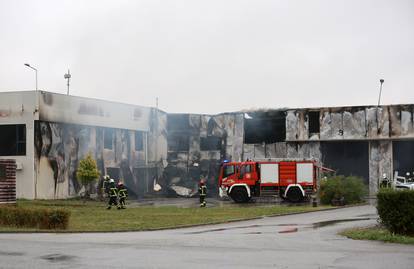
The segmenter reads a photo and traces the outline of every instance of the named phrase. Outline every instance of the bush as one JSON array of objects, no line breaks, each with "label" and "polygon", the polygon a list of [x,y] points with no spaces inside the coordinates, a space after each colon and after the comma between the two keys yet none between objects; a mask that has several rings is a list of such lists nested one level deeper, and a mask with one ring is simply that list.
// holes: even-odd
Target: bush
[{"label": "bush", "polygon": [[366,195],[367,191],[366,187],[363,182],[362,178],[352,176],[346,177],[341,175],[322,180],[320,186],[320,199],[322,204],[330,204],[336,201],[341,201],[342,204],[351,204],[358,203],[363,201],[363,196]]},{"label": "bush", "polygon": [[393,233],[397,234],[410,235],[414,235],[414,190],[403,190],[399,191],[390,189],[383,189],[378,192],[377,197],[377,209],[382,223],[387,229]]},{"label": "bush", "polygon": [[48,210],[50,209],[27,209],[16,207],[6,206],[2,206],[0,209],[0,225],[21,227],[25,227],[43,229],[67,229],[70,215],[70,212],[66,210],[60,209]]},{"label": "bush", "polygon": [[76,175],[78,180],[80,184],[84,186],[85,190],[85,194],[84,196],[85,200],[90,197],[89,190],[88,186],[98,178],[99,178],[100,174],[98,170],[96,162],[93,158],[90,152],[84,159],[80,160],[78,169],[77,170]]}]

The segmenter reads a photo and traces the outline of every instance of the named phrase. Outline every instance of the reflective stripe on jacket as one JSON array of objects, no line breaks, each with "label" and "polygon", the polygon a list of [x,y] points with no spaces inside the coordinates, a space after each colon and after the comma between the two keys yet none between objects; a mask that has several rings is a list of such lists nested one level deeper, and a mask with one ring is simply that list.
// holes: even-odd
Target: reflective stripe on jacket
[{"label": "reflective stripe on jacket", "polygon": [[117,197],[117,188],[115,187],[111,187],[110,190],[110,197]]},{"label": "reflective stripe on jacket", "polygon": [[207,189],[205,185],[201,186],[199,188],[199,194],[203,196],[205,196],[207,191]]},{"label": "reflective stripe on jacket", "polygon": [[119,190],[118,194],[120,198],[126,198],[128,196],[127,189],[125,188],[123,188]]}]

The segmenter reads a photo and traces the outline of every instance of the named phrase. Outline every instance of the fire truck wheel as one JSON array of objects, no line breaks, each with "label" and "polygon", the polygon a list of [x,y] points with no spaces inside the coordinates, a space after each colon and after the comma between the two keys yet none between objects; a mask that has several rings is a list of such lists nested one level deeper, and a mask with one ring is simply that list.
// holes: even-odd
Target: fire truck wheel
[{"label": "fire truck wheel", "polygon": [[300,189],[296,187],[292,187],[294,188],[290,188],[287,194],[287,198],[290,202],[294,202],[294,203],[302,201],[303,199],[304,198]]},{"label": "fire truck wheel", "polygon": [[233,189],[230,195],[233,200],[237,203],[244,203],[249,201],[249,198],[246,189],[241,187],[237,187]]}]

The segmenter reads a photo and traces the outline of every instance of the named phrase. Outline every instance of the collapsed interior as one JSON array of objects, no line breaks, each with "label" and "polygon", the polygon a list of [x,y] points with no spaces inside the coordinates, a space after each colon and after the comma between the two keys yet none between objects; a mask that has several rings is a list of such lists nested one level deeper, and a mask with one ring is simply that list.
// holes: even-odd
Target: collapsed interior
[{"label": "collapsed interior", "polygon": [[410,173],[410,177],[413,177],[414,169],[414,163],[413,159],[414,149],[414,141],[412,140],[410,141],[393,141],[393,165],[394,171],[398,171],[399,175],[402,176],[406,176],[407,173]]},{"label": "collapsed interior", "polygon": [[335,170],[337,175],[352,176],[358,176],[363,178],[366,185],[369,181],[369,146],[368,142],[362,141],[342,141],[340,142],[321,142],[322,162],[324,166],[329,168]]}]

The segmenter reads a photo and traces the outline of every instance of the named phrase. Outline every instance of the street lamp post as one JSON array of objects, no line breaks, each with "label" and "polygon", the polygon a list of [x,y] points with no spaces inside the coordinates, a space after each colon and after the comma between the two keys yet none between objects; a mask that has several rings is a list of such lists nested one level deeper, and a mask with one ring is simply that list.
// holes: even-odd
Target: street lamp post
[{"label": "street lamp post", "polygon": [[36,91],[38,91],[38,78],[37,74],[38,70],[34,67],[27,63],[24,64],[24,65],[30,68],[35,71],[36,87]]},{"label": "street lamp post", "polygon": [[382,88],[382,86],[384,82],[384,79],[380,79],[380,90],[379,94],[378,105],[377,105],[379,108],[380,103]]},{"label": "street lamp post", "polygon": [[376,110],[377,127],[377,133],[379,134],[381,130],[380,126],[379,115],[379,111],[378,113],[380,102],[382,90],[382,86],[384,82],[384,79],[380,79],[380,88],[378,102]]}]

